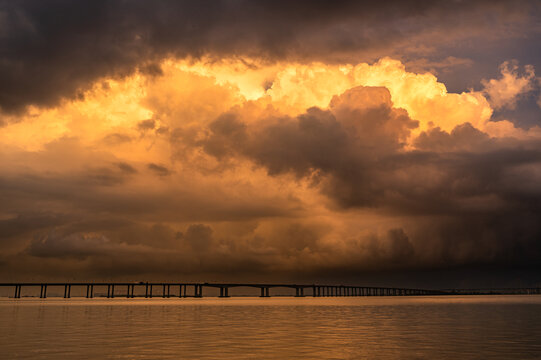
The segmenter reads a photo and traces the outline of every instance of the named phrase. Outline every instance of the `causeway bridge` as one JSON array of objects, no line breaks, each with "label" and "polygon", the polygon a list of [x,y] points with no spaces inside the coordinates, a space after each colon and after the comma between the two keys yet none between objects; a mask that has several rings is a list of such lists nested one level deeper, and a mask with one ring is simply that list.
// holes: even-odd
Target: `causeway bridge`
[{"label": "causeway bridge", "polygon": [[[219,297],[224,298],[230,297],[230,290],[234,288],[252,288],[259,289],[260,297],[267,298],[271,296],[271,289],[295,289],[295,297],[310,296],[314,297],[381,296],[410,296],[433,295],[449,295],[453,293],[446,291],[403,288],[371,287],[340,285],[296,284],[272,284],[250,283],[184,283],[162,282],[65,282],[41,283],[0,283],[0,288],[12,288],[12,297],[18,299],[22,296],[32,296],[27,294],[30,290],[37,295],[37,287],[40,291],[39,298],[48,298],[48,289],[54,288],[61,293],[64,298],[79,297],[93,298],[97,296],[109,298],[121,297],[128,298],[151,298],[155,297],[168,298],[174,297],[181,298],[191,297],[196,298],[203,298],[203,289],[219,289]],[[72,289],[79,290],[72,294]],[[135,288],[139,289],[136,296]]]}]

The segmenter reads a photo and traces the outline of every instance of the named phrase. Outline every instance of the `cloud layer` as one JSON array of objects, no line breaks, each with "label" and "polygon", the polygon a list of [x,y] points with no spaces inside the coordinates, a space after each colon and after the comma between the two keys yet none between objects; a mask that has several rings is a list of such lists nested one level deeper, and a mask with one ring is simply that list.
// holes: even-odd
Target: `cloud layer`
[{"label": "cloud layer", "polygon": [[52,3],[28,0],[16,2],[4,1],[0,2],[0,45],[2,49],[0,67],[0,108],[7,112],[21,112],[27,105],[52,106],[63,98],[73,99],[81,96],[91,82],[102,77],[123,77],[138,69],[152,75],[161,74],[157,64],[165,57],[195,57],[208,56],[216,60],[225,57],[248,57],[266,60],[311,60],[349,62],[372,60],[383,56],[430,57],[437,48],[455,44],[459,41],[480,39],[487,42],[516,37],[535,28],[530,26],[538,9],[534,2],[479,1],[461,2],[435,1],[334,1],[330,3],[323,1],[211,1],[162,1],[150,3],[143,1],[118,2],[98,1],[56,1]]},{"label": "cloud layer", "polygon": [[[536,30],[532,23],[538,8],[533,2],[395,2],[302,2],[290,3],[234,1],[201,2],[54,2],[1,2],[0,59],[0,268],[3,279],[138,279],[332,281],[400,280],[400,285],[441,286],[428,278],[446,273],[449,287],[482,273],[496,285],[539,282],[541,187],[541,128],[534,122],[526,126],[519,120],[523,105],[535,106],[539,88],[534,66],[503,58],[491,77],[478,74],[476,84],[466,91],[452,92],[429,69],[447,70],[462,66],[477,67],[470,58],[449,56],[444,50],[457,44],[511,40]],[[491,276],[491,272],[514,274],[508,278]]]}]

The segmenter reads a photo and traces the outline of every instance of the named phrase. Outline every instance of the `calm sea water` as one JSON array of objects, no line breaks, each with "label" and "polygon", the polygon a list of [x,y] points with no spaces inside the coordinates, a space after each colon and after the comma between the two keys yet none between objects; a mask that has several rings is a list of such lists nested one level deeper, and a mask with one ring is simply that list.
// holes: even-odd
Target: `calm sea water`
[{"label": "calm sea water", "polygon": [[459,296],[451,297],[298,298],[160,299],[19,299],[0,299],[0,359],[172,359],[186,358],[207,359],[286,359],[297,358],[322,359],[541,359],[541,296]]}]

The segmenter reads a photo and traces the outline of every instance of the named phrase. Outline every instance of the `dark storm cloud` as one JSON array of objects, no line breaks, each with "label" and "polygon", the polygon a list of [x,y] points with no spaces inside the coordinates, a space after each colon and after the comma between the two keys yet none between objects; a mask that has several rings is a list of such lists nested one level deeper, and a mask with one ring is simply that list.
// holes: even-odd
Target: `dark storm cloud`
[{"label": "dark storm cloud", "polygon": [[137,173],[137,171],[134,167],[127,163],[121,162],[114,164],[123,172],[129,174],[133,174]]},{"label": "dark storm cloud", "polygon": [[[332,99],[329,110],[311,109],[296,118],[269,119],[244,125],[232,112],[211,123],[209,138],[200,144],[206,152],[220,159],[235,156],[243,156],[266,169],[269,175],[294,174],[298,177],[309,178],[338,206],[345,209],[370,208],[395,216],[405,216],[410,219],[407,232],[400,228],[388,234],[387,241],[365,250],[380,255],[381,244],[390,244],[392,249],[387,260],[407,254],[415,255],[416,263],[436,267],[469,263],[535,264],[541,253],[541,227],[538,222],[541,211],[541,190],[538,185],[541,178],[541,143],[537,140],[524,141],[508,138],[492,138],[468,124],[457,126],[450,134],[437,128],[421,134],[416,140],[417,150],[406,150],[404,141],[416,125],[403,110],[393,108],[388,91],[383,88],[356,87]],[[352,259],[350,269],[357,268]]]},{"label": "dark storm cloud", "polygon": [[151,163],[150,162],[147,166],[147,168],[155,174],[159,176],[167,176],[171,174],[171,171],[166,167],[162,165]]},{"label": "dark storm cloud", "polygon": [[43,228],[47,228],[57,226],[73,220],[72,216],[61,215],[52,213],[34,213],[28,212],[9,219],[0,220],[0,241],[4,241],[9,238],[18,236],[38,230]]},{"label": "dark storm cloud", "polygon": [[155,120],[151,119],[147,119],[149,120],[144,120],[140,122],[139,122],[137,126],[139,130],[144,131],[148,130],[152,130],[155,128],[156,124]]},{"label": "dark storm cloud", "polygon": [[[76,176],[68,177],[62,174],[56,176],[22,175],[0,177],[0,196],[3,208],[18,213],[24,213],[30,208],[40,205],[49,208],[69,209],[76,208],[78,216],[95,213],[130,217],[134,219],[145,218],[152,221],[165,220],[175,221],[179,220],[188,221],[192,220],[213,221],[217,220],[228,221],[261,217],[285,216],[292,213],[292,208],[287,204],[253,202],[253,199],[239,199],[222,192],[211,189],[198,190],[193,186],[187,186],[183,189],[177,189],[173,194],[166,190],[160,189],[153,191],[122,191],[126,177],[116,178],[112,182],[108,179],[88,179],[87,172]],[[206,196],[214,192],[214,197]]]},{"label": "dark storm cloud", "polygon": [[384,88],[357,87],[349,90],[339,97],[334,97],[329,110],[310,108],[296,119],[285,118],[265,121],[261,128],[249,129],[247,125],[239,122],[233,114],[226,114],[210,124],[211,136],[202,143],[206,152],[219,158],[236,152],[248,157],[267,169],[270,175],[276,175],[292,172],[299,177],[316,175],[320,172],[329,175],[332,182],[325,185],[337,200],[355,206],[373,204],[384,192],[375,178],[380,175],[384,161],[391,161],[403,144],[411,128],[417,127],[417,122],[410,119],[404,110],[393,108],[389,91]]},{"label": "dark storm cloud", "polygon": [[[62,97],[74,98],[80,96],[89,83],[102,76],[125,76],[138,68],[144,73],[159,76],[162,72],[156,62],[165,56],[187,57],[210,56],[216,58],[227,56],[250,56],[268,60],[284,59],[319,60],[334,58],[341,61],[360,61],[391,54],[393,48],[416,52],[422,47],[429,48],[441,42],[452,42],[456,39],[482,35],[483,39],[513,34],[512,27],[522,22],[527,27],[528,15],[534,5],[530,2],[480,1],[461,2],[455,1],[276,1],[104,1],[1,1],[0,6],[0,108],[9,112],[22,110],[27,105],[52,106]],[[494,23],[511,25],[504,29],[493,26]]]}]

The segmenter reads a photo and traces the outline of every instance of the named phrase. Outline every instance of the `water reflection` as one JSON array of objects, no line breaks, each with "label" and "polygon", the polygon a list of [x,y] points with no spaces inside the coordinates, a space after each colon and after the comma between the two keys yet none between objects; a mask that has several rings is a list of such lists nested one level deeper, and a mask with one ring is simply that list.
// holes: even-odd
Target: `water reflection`
[{"label": "water reflection", "polygon": [[0,300],[0,346],[4,358],[38,358],[49,359],[66,358],[153,359],[158,358],[243,359],[266,358],[358,359],[435,358],[479,358],[520,359],[541,357],[541,296],[477,296],[473,297],[346,298],[293,298],[168,299],[136,300],[116,299],[45,299]]}]

